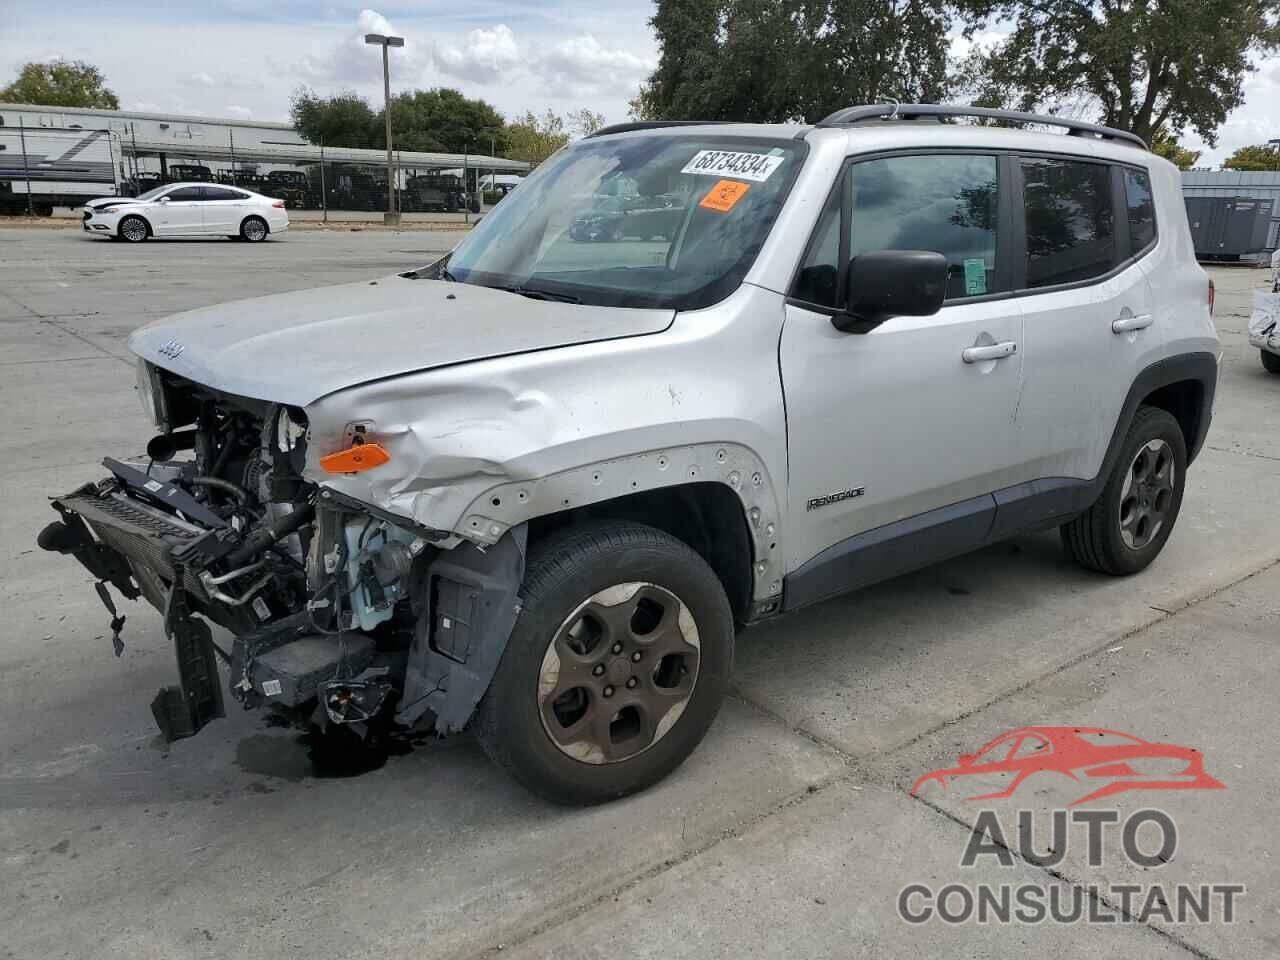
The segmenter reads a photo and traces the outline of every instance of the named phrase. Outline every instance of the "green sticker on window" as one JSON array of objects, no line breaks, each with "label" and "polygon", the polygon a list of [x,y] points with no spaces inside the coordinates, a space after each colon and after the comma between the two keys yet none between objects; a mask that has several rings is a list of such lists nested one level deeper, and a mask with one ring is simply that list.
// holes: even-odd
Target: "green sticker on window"
[{"label": "green sticker on window", "polygon": [[966,258],[963,262],[964,270],[965,292],[967,296],[975,296],[987,293],[986,272],[986,264],[984,258]]}]

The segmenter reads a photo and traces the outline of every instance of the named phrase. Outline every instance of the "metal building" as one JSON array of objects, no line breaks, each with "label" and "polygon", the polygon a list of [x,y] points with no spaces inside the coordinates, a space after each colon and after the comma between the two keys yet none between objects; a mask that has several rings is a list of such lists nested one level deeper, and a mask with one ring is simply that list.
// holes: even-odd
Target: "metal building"
[{"label": "metal building", "polygon": [[[0,103],[0,127],[28,131],[104,131],[110,142],[118,191],[133,195],[158,184],[178,180],[203,180],[235,184],[285,198],[288,205],[295,208],[372,210],[386,209],[386,154],[383,148],[328,147],[309,143],[288,124],[244,120],[7,103]],[[462,192],[479,192],[485,175],[526,173],[529,163],[487,155],[395,151],[394,158],[397,203],[402,210],[460,208]],[[489,145],[488,138],[477,138],[478,149]]]},{"label": "metal building", "polygon": [[1256,256],[1247,258],[1267,259],[1270,252],[1280,246],[1280,172],[1206,171],[1190,170],[1182,173],[1184,198],[1237,198],[1270,204],[1271,212],[1270,222],[1265,228],[1261,248],[1256,251]]}]

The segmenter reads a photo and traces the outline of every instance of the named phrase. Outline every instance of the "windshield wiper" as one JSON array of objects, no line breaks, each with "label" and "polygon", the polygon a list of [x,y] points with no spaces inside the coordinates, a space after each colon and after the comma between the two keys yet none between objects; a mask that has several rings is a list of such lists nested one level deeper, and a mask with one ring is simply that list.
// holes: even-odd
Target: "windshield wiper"
[{"label": "windshield wiper", "polygon": [[571,295],[518,285],[493,285],[493,289],[497,289],[527,297],[531,299],[575,304],[582,303],[581,298]]}]

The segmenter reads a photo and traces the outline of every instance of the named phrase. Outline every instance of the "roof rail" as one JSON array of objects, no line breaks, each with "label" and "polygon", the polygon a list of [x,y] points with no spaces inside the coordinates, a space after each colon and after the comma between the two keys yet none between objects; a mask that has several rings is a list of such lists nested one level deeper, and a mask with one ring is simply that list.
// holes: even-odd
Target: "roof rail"
[{"label": "roof rail", "polygon": [[938,104],[903,104],[887,103],[849,107],[830,114],[815,126],[822,127],[835,127],[882,121],[909,121],[924,118],[974,117],[1022,123],[1033,123],[1066,128],[1070,136],[1091,136],[1106,140],[1123,141],[1147,151],[1147,144],[1134,133],[1091,123],[1058,117],[982,107]]},{"label": "roof rail", "polygon": [[601,128],[587,135],[584,139],[592,138],[607,135],[642,130],[670,127],[719,124],[727,121],[689,120],[672,120],[670,121],[638,121],[616,124]]}]

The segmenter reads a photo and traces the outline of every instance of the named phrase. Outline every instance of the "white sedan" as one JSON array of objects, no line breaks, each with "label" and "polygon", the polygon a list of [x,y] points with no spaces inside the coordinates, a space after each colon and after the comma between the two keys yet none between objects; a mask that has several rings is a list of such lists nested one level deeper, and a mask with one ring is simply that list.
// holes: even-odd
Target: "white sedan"
[{"label": "white sedan", "polygon": [[270,234],[287,230],[289,223],[284,201],[240,188],[208,183],[174,183],[155,188],[134,198],[115,197],[92,200],[85,205],[82,224],[84,231],[138,243],[151,237],[217,235],[254,242],[263,241]]}]

